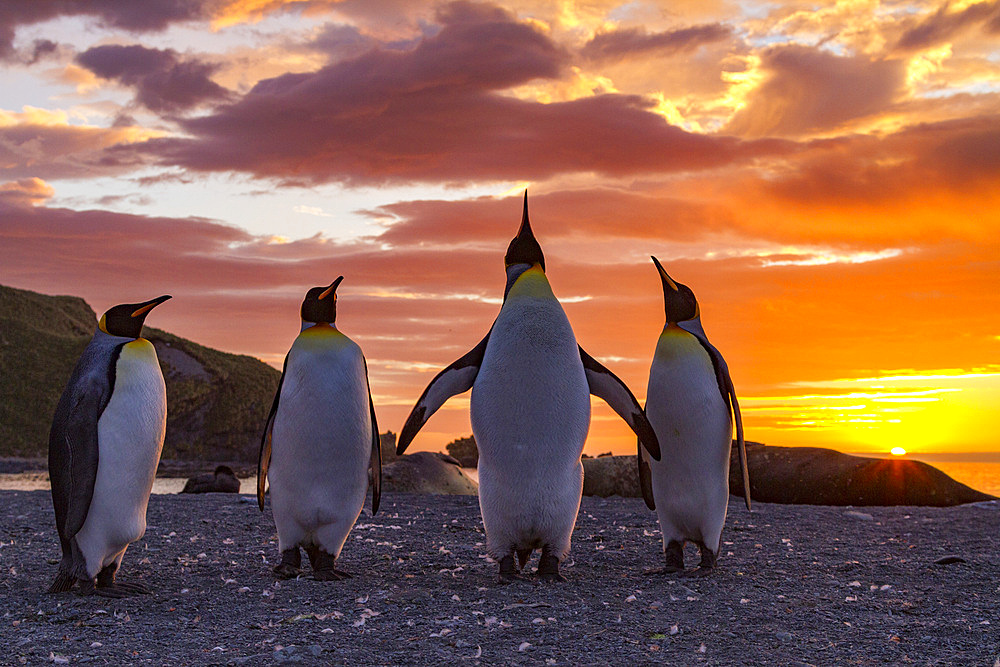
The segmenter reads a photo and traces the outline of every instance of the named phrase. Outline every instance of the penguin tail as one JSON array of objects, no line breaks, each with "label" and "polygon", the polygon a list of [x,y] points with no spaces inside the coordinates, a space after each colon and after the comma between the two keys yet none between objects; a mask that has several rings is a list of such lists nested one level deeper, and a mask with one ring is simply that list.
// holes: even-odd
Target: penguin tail
[{"label": "penguin tail", "polygon": [[518,564],[518,570],[523,569],[525,565],[531,556],[533,550],[529,548],[522,549],[517,549],[516,553]]},{"label": "penguin tail", "polygon": [[48,590],[49,594],[67,592],[72,588],[76,580],[68,571],[60,569],[54,581]]}]

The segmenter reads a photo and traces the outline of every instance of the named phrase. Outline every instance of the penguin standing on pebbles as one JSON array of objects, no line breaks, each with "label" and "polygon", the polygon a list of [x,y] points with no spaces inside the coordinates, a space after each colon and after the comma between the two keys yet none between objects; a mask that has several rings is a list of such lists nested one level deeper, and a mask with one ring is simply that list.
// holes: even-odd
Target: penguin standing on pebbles
[{"label": "penguin standing on pebbles", "polygon": [[140,336],[146,315],[154,308],[172,297],[162,296],[147,302],[117,305],[103,314],[93,337],[80,358],[59,401],[50,432],[48,460],[54,510],[63,556],[49,593],[67,592],[79,581],[78,593],[115,598],[151,592],[142,584],[116,582],[115,578],[128,545],[145,535],[146,511],[165,436],[166,396],[164,381],[153,344]]},{"label": "penguin standing on pebbles", "polygon": [[544,256],[529,224],[526,192],[519,234],[510,243],[504,260],[507,278],[502,308],[486,337],[468,353],[438,374],[430,383],[411,412],[400,435],[397,452],[402,454],[425,422],[450,397],[472,388],[471,421],[479,452],[479,497],[489,554],[498,561],[500,582],[519,578],[518,572],[535,549],[542,549],[537,574],[546,581],[565,581],[558,567],[567,554],[582,495],[583,471],[581,457],[590,422],[590,393],[603,398],[631,426],[654,459],[660,459],[656,436],[640,406],[623,382],[579,347],[569,322],[546,277]]},{"label": "penguin standing on pebbles", "polygon": [[314,287],[307,292],[301,307],[302,328],[285,359],[283,371],[262,439],[258,468],[258,505],[263,512],[265,484],[269,482],[273,515],[278,534],[281,562],[273,570],[280,579],[293,578],[301,574],[300,546],[307,551],[315,580],[336,581],[351,576],[335,567],[335,562],[363,507],[371,468],[372,514],[377,513],[380,501],[381,463],[377,421],[370,393],[366,363],[360,347],[336,328],[336,291],[344,276],[339,277],[329,286]]},{"label": "penguin standing on pebbles", "polygon": [[750,509],[749,482],[740,410],[728,367],[720,352],[709,342],[701,324],[698,302],[690,288],[673,280],[653,256],[662,283],[666,322],[658,341],[650,371],[645,410],[667,458],[660,462],[648,462],[641,449],[638,454],[640,484],[646,504],[657,511],[665,555],[665,566],[650,572],[684,572],[683,547],[689,540],[700,548],[701,562],[694,574],[701,576],[710,573],[716,564],[729,496],[729,470],[734,420],[742,473],[746,506]]}]

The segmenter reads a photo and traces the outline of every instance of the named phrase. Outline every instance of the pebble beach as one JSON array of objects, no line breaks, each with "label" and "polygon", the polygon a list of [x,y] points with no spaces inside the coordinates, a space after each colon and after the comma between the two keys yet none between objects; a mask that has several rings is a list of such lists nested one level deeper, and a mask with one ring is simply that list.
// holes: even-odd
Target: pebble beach
[{"label": "pebble beach", "polygon": [[[337,564],[355,576],[342,582],[274,581],[269,569],[280,559],[270,509],[261,515],[252,496],[210,494],[202,496],[152,495],[145,537],[129,547],[119,578],[149,585],[154,594],[119,600],[46,593],[60,555],[47,491],[1,491],[5,517],[0,528],[0,664],[270,665],[275,664],[533,664],[578,665],[645,664],[841,665],[924,664],[1000,665],[1000,502],[942,508],[894,507],[853,508],[756,504],[751,514],[732,498],[717,571],[706,579],[643,573],[661,563],[661,543],[655,517],[638,499],[584,497],[569,558],[561,568],[569,582],[545,585],[533,577],[504,586],[496,583],[496,565],[485,556],[483,531],[476,497],[385,494],[378,517],[364,510]],[[695,549],[688,547],[688,562],[696,564]]]}]

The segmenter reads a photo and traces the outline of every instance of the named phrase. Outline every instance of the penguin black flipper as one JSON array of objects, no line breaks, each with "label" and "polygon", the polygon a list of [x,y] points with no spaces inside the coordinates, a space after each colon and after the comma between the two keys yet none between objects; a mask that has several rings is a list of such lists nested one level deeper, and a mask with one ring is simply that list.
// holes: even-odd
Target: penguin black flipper
[{"label": "penguin black flipper", "polygon": [[640,492],[647,507],[655,512],[656,508],[652,486],[652,475],[651,468],[643,453],[641,441],[637,439],[637,468]]},{"label": "penguin black flipper", "polygon": [[622,417],[637,435],[640,443],[654,460],[659,461],[661,457],[660,449],[657,437],[643,410],[630,390],[617,376],[578,346],[591,394],[603,399],[618,415]]},{"label": "penguin black flipper", "polygon": [[[382,463],[379,430],[369,384],[368,389],[372,435],[372,447],[370,463],[371,473],[372,503],[371,509],[373,517],[377,512],[380,504],[381,490],[381,477]],[[366,383],[368,378],[367,366],[367,362],[364,360],[366,377]]]},{"label": "penguin black flipper", "polygon": [[397,447],[397,455],[402,455],[420,429],[426,422],[444,403],[447,399],[470,389],[475,381],[483,361],[492,328],[490,332],[470,351],[437,374],[425,389],[409,415],[400,435]]},{"label": "penguin black flipper", "polygon": [[262,436],[258,462],[257,477],[257,496],[259,509],[263,512],[266,481],[271,456],[272,434],[273,426],[279,403],[283,381],[287,370],[288,358],[286,354],[283,364],[282,371],[269,414],[267,418]]},{"label": "penguin black flipper", "polygon": [[715,371],[720,393],[732,412],[734,420],[741,472],[745,504],[748,510],[751,510],[750,486],[743,427],[741,413],[735,390],[727,364],[718,349],[700,335],[695,334],[701,344],[711,358]]},{"label": "penguin black flipper", "polygon": [[[111,397],[114,388],[116,364],[123,345],[118,345],[111,350],[110,360],[102,362],[86,350],[66,387],[72,388],[62,395],[57,408],[50,433],[49,452],[50,483],[58,530],[65,564],[69,566],[72,560],[72,540],[85,523],[93,495],[99,461],[98,422]],[[72,585],[72,579],[68,579],[68,586]]]}]

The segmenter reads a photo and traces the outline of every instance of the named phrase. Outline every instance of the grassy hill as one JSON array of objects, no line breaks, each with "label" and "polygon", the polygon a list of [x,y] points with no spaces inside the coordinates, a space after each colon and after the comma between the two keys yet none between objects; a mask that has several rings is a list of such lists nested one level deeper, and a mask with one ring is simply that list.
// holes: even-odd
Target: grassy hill
[{"label": "grassy hill", "polygon": [[[253,357],[223,353],[148,326],[143,335],[155,345],[167,387],[168,416],[163,458],[255,462],[260,434],[278,382],[279,372]],[[49,429],[56,404],[77,360],[96,328],[97,315],[83,299],[66,296],[50,296],[0,285],[0,456],[46,456]]]}]

